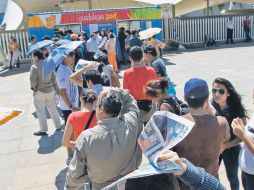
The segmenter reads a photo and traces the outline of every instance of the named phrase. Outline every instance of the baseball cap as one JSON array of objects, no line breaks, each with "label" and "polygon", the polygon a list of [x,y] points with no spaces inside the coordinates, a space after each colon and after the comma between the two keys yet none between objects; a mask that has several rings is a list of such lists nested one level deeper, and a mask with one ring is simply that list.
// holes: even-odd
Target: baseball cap
[{"label": "baseball cap", "polygon": [[193,99],[197,99],[202,98],[208,95],[209,95],[209,91],[208,86],[206,81],[198,78],[194,78],[192,79],[191,79],[185,83],[184,92],[185,97],[188,98]]},{"label": "baseball cap", "polygon": [[148,45],[144,47],[144,53],[148,53],[152,55],[153,56],[157,56],[157,53],[155,47],[151,45]]}]

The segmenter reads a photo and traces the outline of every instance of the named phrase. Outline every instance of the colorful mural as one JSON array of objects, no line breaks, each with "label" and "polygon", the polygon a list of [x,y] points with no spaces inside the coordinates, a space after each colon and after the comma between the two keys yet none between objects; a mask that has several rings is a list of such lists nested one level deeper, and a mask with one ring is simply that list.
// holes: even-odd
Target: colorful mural
[{"label": "colorful mural", "polygon": [[[83,11],[61,12],[50,13],[28,14],[28,23],[30,35],[36,35],[38,39],[42,39],[46,35],[53,37],[55,28],[59,28],[59,26],[63,26],[76,25],[80,29],[84,31],[89,35],[94,31],[104,29],[108,30],[112,28],[116,34],[117,30],[117,21],[128,20],[137,20],[141,21],[140,29],[145,29],[149,26],[150,27],[162,27],[161,15],[161,11],[160,7],[143,7],[141,8],[137,8],[115,9],[99,10]],[[161,38],[160,34],[158,38]]]},{"label": "colorful mural", "polygon": [[29,15],[29,19],[28,24],[29,28],[41,27],[52,28],[56,25],[72,23],[93,24],[100,23],[104,23],[117,22],[115,21],[120,20],[137,19],[142,20],[161,19],[161,12],[160,8],[156,7],[157,8],[150,8],[128,9],[126,10],[122,9],[112,10],[90,11],[63,12],[61,13],[49,13],[34,15]]}]

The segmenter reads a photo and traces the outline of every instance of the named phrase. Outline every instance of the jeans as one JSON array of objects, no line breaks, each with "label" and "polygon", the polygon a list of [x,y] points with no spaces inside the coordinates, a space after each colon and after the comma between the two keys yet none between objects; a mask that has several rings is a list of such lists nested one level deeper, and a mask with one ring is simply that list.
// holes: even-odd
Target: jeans
[{"label": "jeans", "polygon": [[242,171],[242,182],[244,189],[245,190],[253,190],[254,188],[254,175],[251,175],[246,173]]},{"label": "jeans", "polygon": [[220,163],[222,159],[224,162],[225,167],[226,171],[227,177],[230,183],[231,190],[239,190],[239,186],[238,169],[238,159],[240,151],[240,145],[238,145],[236,146],[226,150],[221,154],[220,159]]}]

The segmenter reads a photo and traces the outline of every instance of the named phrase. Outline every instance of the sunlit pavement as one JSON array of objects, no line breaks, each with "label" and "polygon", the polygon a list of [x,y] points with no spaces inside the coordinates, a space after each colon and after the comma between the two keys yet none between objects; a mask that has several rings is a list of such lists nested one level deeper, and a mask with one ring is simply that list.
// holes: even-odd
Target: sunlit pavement
[{"label": "sunlit pavement", "polygon": [[[37,120],[34,115],[35,109],[33,103],[33,98],[29,83],[29,74],[30,64],[22,64],[20,69],[15,68],[11,71],[0,71],[0,106],[9,107],[16,107],[24,110],[24,114],[18,118],[4,125],[0,126],[0,189],[6,190],[11,189],[27,190],[31,189],[42,190],[48,190],[63,189],[65,179],[66,167],[65,163],[67,151],[61,145],[62,132],[55,132],[52,121],[49,119],[49,136],[45,137],[37,137],[33,136],[33,132],[39,129]],[[254,77],[253,73],[254,69],[253,56],[254,49],[253,44],[234,44],[236,45],[224,46],[219,49],[199,49],[188,51],[171,52],[164,55],[170,62],[167,67],[167,70],[176,85],[176,89],[179,97],[183,98],[183,86],[186,80],[193,77],[199,77],[207,80],[210,86],[214,78],[219,77],[224,77],[230,80],[243,97],[244,103],[251,114],[253,109],[252,96]],[[225,176],[225,170],[223,165],[220,170],[220,176],[224,185],[229,186]]]}]

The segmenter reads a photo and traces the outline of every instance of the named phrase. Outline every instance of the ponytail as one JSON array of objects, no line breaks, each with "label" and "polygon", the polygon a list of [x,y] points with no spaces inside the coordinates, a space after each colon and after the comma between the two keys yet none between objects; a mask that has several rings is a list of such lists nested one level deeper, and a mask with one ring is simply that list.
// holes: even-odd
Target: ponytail
[{"label": "ponytail", "polygon": [[160,79],[148,81],[148,83],[147,83],[145,88],[144,91],[146,95],[147,96],[153,98],[159,97],[160,95],[161,94],[157,91],[160,90],[163,92],[161,93],[166,93],[166,92],[168,89],[169,88],[168,81],[165,77],[161,78],[158,78]]}]

